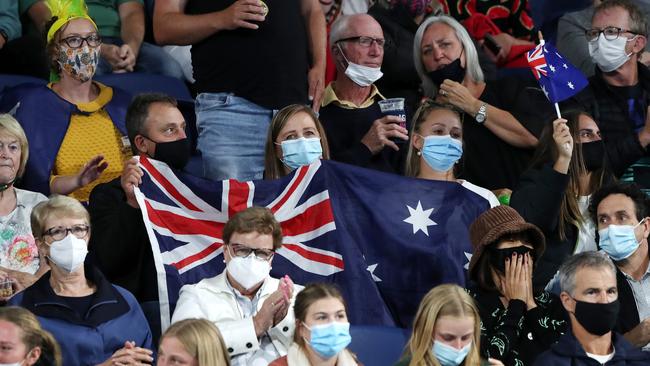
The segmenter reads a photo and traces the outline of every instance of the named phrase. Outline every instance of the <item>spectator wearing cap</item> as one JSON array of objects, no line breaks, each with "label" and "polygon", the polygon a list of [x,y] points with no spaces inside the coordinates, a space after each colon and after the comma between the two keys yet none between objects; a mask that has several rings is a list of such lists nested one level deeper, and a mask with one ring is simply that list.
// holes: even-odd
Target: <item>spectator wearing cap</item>
[{"label": "spectator wearing cap", "polygon": [[473,283],[468,290],[476,300],[481,318],[481,356],[502,360],[507,365],[531,365],[537,356],[549,348],[565,331],[567,323],[562,305],[556,296],[547,292],[533,292],[532,277],[535,260],[541,256],[545,247],[545,239],[541,231],[534,225],[526,222],[513,208],[506,206],[498,206],[487,211],[478,217],[470,227],[470,237],[474,250],[469,266],[469,275]]}]

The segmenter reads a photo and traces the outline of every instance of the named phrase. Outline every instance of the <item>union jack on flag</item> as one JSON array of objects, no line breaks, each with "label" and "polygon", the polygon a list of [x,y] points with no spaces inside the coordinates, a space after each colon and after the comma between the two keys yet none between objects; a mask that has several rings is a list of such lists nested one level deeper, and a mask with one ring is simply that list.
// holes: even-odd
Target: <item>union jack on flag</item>
[{"label": "union jack on flag", "polygon": [[173,171],[163,163],[141,156],[140,165],[145,173],[136,194],[150,239],[158,276],[158,287],[163,329],[167,327],[182,285],[195,283],[204,278],[216,276],[224,270],[222,230],[227,220],[237,212],[252,206],[268,207],[282,226],[283,244],[274,257],[271,275],[277,278],[288,274],[295,283],[333,282],[339,285],[348,303],[348,315],[354,324],[384,324],[409,326],[421,297],[434,285],[450,282],[464,284],[466,264],[471,253],[467,228],[473,219],[488,207],[486,201],[458,184],[449,186],[442,182],[421,181],[321,160],[300,168],[280,180],[242,182],[231,180],[212,182]]},{"label": "union jack on flag", "polygon": [[559,53],[552,44],[546,43],[542,40],[538,46],[527,53],[527,60],[533,74],[538,81],[543,92],[552,103],[557,103],[572,97],[589,84],[584,75]]}]

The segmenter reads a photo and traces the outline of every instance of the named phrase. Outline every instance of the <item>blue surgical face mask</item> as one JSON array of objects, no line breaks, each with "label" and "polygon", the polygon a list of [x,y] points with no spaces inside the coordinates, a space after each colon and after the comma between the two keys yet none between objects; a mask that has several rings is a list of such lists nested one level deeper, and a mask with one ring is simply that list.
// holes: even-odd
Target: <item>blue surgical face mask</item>
[{"label": "blue surgical face mask", "polygon": [[433,349],[432,350],[436,358],[442,366],[456,366],[461,364],[464,360],[471,349],[472,343],[467,344],[467,345],[460,349],[457,349],[453,347],[438,341],[434,341]]},{"label": "blue surgical face mask", "polygon": [[332,322],[332,323],[317,325],[310,327],[303,323],[307,329],[309,329],[312,334],[308,343],[313,350],[324,359],[330,359],[338,354],[349,345],[351,341],[351,337],[349,333],[349,328],[350,324],[347,322]]},{"label": "blue surgical face mask", "polygon": [[608,227],[598,231],[599,235],[599,247],[603,250],[615,261],[619,261],[627,258],[633,254],[637,250],[639,243],[636,238],[635,229],[646,220],[644,219],[634,226],[630,225],[609,225]]},{"label": "blue surgical face mask", "polygon": [[424,143],[421,152],[426,162],[433,170],[441,172],[446,172],[453,167],[456,162],[460,159],[463,153],[462,142],[453,138],[449,135],[441,136],[436,136],[432,135],[424,137]]},{"label": "blue surgical face mask", "polygon": [[281,142],[281,146],[283,154],[283,163],[292,170],[294,170],[301,166],[308,165],[318,159],[322,156],[322,148],[320,138],[306,138],[302,137],[297,139],[287,140]]}]

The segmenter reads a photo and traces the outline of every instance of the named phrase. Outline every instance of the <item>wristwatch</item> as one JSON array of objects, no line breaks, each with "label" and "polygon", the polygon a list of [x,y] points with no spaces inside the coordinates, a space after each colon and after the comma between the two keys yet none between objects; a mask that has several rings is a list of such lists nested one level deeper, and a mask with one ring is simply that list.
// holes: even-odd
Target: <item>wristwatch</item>
[{"label": "wristwatch", "polygon": [[485,121],[487,117],[487,106],[484,102],[480,107],[477,113],[474,118],[479,124],[483,124]]}]

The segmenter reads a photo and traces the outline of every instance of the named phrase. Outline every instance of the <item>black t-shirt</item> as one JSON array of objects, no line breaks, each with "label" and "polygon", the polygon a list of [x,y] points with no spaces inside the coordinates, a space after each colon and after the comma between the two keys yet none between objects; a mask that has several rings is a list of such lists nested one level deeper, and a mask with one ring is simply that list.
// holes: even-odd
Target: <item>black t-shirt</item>
[{"label": "black t-shirt", "polygon": [[[474,115],[464,114],[463,119],[464,137],[464,152],[461,164],[459,177],[465,179],[474,184],[491,190],[503,188],[513,189],[518,181],[520,176],[527,167],[534,150],[514,147],[497,136],[484,125],[477,123]],[[550,124],[553,119],[553,108],[539,88],[514,79],[507,78],[488,82],[485,89],[479,99],[484,102],[498,108],[509,112],[530,132],[536,137],[539,137],[546,121]]]},{"label": "black t-shirt", "polygon": [[79,297],[68,297],[60,296],[61,300],[67,305],[82,319],[86,318],[87,313],[91,306],[94,295],[95,294],[91,294],[91,295]]},{"label": "black t-shirt", "polygon": [[[240,28],[233,30],[220,31],[192,46],[192,60],[196,92],[229,92],[269,109],[279,109],[293,103],[307,104],[309,56],[306,25],[301,14],[301,0],[265,0],[269,10],[265,21],[258,23],[259,28],[255,30]],[[233,4],[235,0],[189,0],[186,9],[186,14],[202,14],[223,10]]]}]

